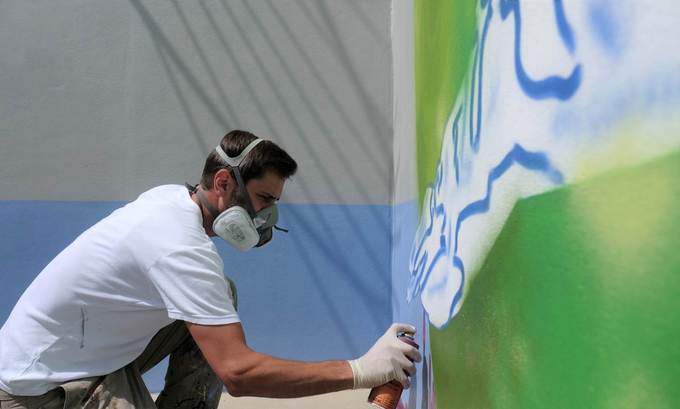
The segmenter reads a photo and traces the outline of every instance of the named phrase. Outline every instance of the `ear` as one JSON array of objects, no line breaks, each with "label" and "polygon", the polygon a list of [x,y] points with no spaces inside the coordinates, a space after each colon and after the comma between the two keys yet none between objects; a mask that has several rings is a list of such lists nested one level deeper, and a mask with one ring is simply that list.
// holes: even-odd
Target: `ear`
[{"label": "ear", "polygon": [[236,184],[231,172],[229,169],[224,168],[219,170],[214,174],[213,179],[213,189],[217,194],[221,194],[229,192],[234,188]]}]

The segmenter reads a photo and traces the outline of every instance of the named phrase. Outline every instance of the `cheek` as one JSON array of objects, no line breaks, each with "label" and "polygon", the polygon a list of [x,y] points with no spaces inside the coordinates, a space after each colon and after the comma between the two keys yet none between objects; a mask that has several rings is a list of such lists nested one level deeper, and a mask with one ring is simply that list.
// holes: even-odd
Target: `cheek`
[{"label": "cheek", "polygon": [[255,212],[257,213],[258,212],[263,208],[265,207],[264,201],[257,197],[252,197],[251,195],[251,203]]}]

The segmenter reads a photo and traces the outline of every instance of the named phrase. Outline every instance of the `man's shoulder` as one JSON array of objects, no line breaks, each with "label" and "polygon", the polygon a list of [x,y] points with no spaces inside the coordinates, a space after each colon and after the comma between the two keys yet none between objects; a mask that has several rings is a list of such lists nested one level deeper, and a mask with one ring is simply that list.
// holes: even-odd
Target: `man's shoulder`
[{"label": "man's shoulder", "polygon": [[173,225],[181,224],[183,221],[192,227],[200,225],[200,211],[198,207],[192,200],[186,188],[180,185],[162,185],[148,190],[144,192],[135,200],[128,205],[130,213],[135,213],[142,214],[144,220],[154,221],[155,219],[171,217],[177,222]]},{"label": "man's shoulder", "polygon": [[133,203],[138,202],[176,201],[180,203],[186,202],[186,198],[190,197],[188,191],[185,186],[174,184],[166,184],[153,187],[141,193]]},{"label": "man's shoulder", "polygon": [[199,208],[191,199],[186,188],[180,185],[163,185],[151,189],[145,192],[136,200],[128,205],[129,209],[121,209],[129,215],[121,215],[123,219],[128,219],[134,223],[130,228],[126,240],[126,246],[134,252],[140,251],[145,252],[152,251],[156,257],[171,253],[182,248],[200,248],[209,253],[217,254],[214,244],[205,232]]}]

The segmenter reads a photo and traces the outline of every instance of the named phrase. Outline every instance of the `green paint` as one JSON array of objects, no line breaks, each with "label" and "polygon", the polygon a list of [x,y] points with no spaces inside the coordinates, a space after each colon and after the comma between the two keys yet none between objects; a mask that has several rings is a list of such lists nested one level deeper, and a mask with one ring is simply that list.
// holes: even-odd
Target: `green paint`
[{"label": "green paint", "polygon": [[419,204],[423,199],[425,190],[434,180],[436,165],[440,157],[441,139],[448,119],[470,63],[476,37],[476,1],[426,0],[415,0],[415,64],[416,86],[416,126],[419,198]]},{"label": "green paint", "polygon": [[478,274],[472,282],[460,313],[444,331],[432,328],[431,338],[438,409],[487,408],[673,408],[680,402],[680,253],[678,246],[680,234],[680,182],[680,151],[640,167],[608,173],[584,182],[524,200],[517,204]]}]

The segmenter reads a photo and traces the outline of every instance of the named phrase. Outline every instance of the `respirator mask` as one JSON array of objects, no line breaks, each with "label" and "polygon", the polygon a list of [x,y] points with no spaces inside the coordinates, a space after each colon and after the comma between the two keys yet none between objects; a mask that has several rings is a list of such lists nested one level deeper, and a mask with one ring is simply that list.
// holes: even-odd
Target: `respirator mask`
[{"label": "respirator mask", "polygon": [[288,231],[275,226],[278,220],[278,211],[275,204],[262,209],[258,212],[255,212],[240,171],[239,167],[246,155],[263,139],[257,139],[252,142],[236,157],[229,157],[219,145],[215,148],[217,153],[232,170],[241,196],[243,200],[243,206],[236,204],[219,213],[208,201],[199,186],[195,191],[200,202],[208,211],[214,219],[212,228],[215,233],[224,240],[241,251],[246,251],[254,247],[259,247],[269,242],[273,235],[273,229]]}]

